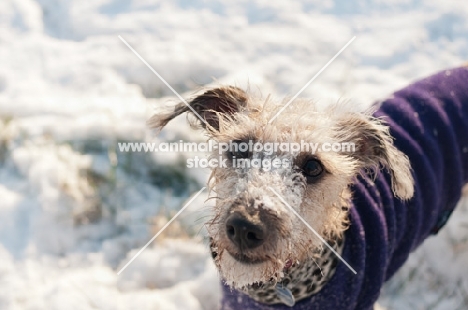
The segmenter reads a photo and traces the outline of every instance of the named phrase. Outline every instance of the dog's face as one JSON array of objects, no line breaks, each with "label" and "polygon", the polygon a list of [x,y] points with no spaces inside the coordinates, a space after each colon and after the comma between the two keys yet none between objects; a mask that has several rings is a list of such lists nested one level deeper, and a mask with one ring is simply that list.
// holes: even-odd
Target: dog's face
[{"label": "dog's face", "polygon": [[[325,239],[340,238],[346,228],[348,206],[350,195],[349,186],[355,177],[365,169],[377,171],[383,165],[391,172],[394,192],[404,200],[413,196],[413,184],[408,159],[394,147],[387,128],[378,120],[364,114],[340,111],[338,105],[321,112],[316,111],[312,102],[298,100],[285,109],[273,121],[269,122],[282,108],[282,104],[252,99],[243,91],[234,87],[223,87],[208,91],[192,100],[189,105],[207,122],[200,122],[212,140],[227,146],[221,154],[228,166],[213,168],[210,185],[216,196],[215,214],[207,224],[211,240],[211,247],[216,264],[225,281],[233,287],[240,288],[256,283],[274,281],[282,277],[283,271],[296,262],[304,260],[316,249],[321,246],[321,242],[303,222],[304,220]],[[176,115],[191,111],[183,102],[171,113],[153,116],[149,123],[154,127],[162,127]],[[300,144],[300,149],[293,147],[292,143]],[[220,157],[217,151],[212,157]]]}]

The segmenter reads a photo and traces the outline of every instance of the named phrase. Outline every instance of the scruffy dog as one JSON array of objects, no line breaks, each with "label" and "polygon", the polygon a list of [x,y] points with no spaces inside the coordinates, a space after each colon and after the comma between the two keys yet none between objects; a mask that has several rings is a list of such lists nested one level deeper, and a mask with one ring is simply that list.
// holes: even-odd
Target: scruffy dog
[{"label": "scruffy dog", "polygon": [[[406,260],[409,254],[430,235],[435,233],[444,225],[461,196],[463,184],[468,183],[468,68],[458,68],[444,71],[413,84],[397,92],[390,98],[375,105],[372,112],[362,113],[353,112],[339,104],[319,111],[309,100],[296,100],[270,122],[285,104],[252,98],[241,89],[229,86],[208,90],[188,103],[206,122],[198,121],[211,139],[233,145],[250,142],[270,143],[313,142],[319,146],[315,152],[301,150],[296,152],[280,150],[270,152],[231,148],[223,154],[231,165],[213,169],[209,185],[216,195],[215,215],[207,224],[212,254],[223,281],[222,309],[229,309],[372,309],[382,286]],[[185,112],[194,113],[182,102],[170,112],[153,116],[149,122],[152,127],[161,128],[177,115]],[[233,164],[239,159],[281,160],[267,169],[263,166],[238,167]],[[326,152],[321,146],[354,143],[354,152],[339,150]],[[335,254],[317,238],[301,218],[334,248]],[[355,270],[356,274],[335,255],[339,254]]]}]

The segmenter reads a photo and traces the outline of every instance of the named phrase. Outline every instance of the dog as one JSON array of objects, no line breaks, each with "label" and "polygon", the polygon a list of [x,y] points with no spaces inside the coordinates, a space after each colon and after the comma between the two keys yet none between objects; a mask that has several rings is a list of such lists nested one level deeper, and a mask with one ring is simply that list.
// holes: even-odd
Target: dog
[{"label": "dog", "polygon": [[[309,100],[297,99],[284,109],[284,102],[257,99],[237,87],[223,86],[205,91],[188,102],[178,104],[172,110],[152,116],[147,123],[152,127],[161,129],[173,118],[185,112],[200,117],[191,122],[205,131],[209,139],[231,146],[222,154],[231,166],[213,168],[209,185],[216,198],[213,218],[206,223],[213,258],[221,276],[223,288],[222,309],[373,309],[384,282],[391,278],[412,252],[429,236],[437,233],[446,223],[461,196],[463,186],[468,183],[468,67],[461,67],[443,71],[408,86],[364,112],[356,112],[340,103],[320,110]],[[319,146],[317,152],[277,150],[270,152],[241,149],[241,143],[298,143],[304,141],[313,142]],[[277,162],[273,168],[234,165],[239,159]],[[340,145],[351,143],[355,151],[325,151],[324,145]]]}]

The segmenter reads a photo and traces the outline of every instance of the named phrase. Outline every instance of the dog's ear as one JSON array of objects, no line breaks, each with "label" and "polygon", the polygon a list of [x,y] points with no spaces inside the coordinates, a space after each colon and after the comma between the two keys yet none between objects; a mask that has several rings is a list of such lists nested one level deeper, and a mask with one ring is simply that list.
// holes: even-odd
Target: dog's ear
[{"label": "dog's ear", "polygon": [[218,131],[219,129],[220,116],[230,116],[242,110],[247,106],[248,100],[248,94],[239,88],[231,86],[225,86],[209,90],[187,102],[188,105],[184,102],[177,104],[172,111],[152,116],[148,121],[148,125],[152,128],[163,128],[170,120],[183,113],[188,112],[196,116],[197,122],[205,129]]},{"label": "dog's ear", "polygon": [[378,170],[382,165],[388,170],[391,176],[392,188],[395,195],[401,199],[409,199],[413,197],[414,191],[414,181],[411,172],[410,162],[407,156],[396,148],[393,143],[393,139],[389,133],[389,127],[384,124],[382,120],[374,118],[368,115],[356,113],[350,113],[343,116],[338,122],[336,127],[340,142],[350,142],[355,144],[355,151],[349,155],[358,160],[361,169],[374,170]]}]

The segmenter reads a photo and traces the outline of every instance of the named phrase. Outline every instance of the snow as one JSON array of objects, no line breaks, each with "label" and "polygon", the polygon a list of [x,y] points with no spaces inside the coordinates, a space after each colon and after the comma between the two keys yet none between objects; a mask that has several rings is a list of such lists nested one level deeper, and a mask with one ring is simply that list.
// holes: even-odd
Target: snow
[{"label": "snow", "polygon": [[[326,103],[345,99],[358,106],[366,106],[415,79],[445,68],[458,66],[468,61],[468,5],[456,0],[437,1],[405,0],[356,1],[334,0],[281,2],[277,1],[179,0],[1,0],[0,6],[0,214],[2,221],[0,228],[0,309],[215,309],[219,297],[218,276],[211,262],[201,228],[209,208],[202,205],[208,193],[199,196],[167,233],[147,248],[119,277],[116,273],[188,199],[206,181],[208,172],[202,169],[186,169],[179,163],[185,158],[164,154],[123,154],[116,151],[118,141],[169,141],[182,138],[202,141],[202,135],[189,130],[184,118],[179,118],[157,137],[145,128],[145,121],[154,108],[177,102],[177,97],[118,39],[120,34],[186,99],[202,86],[212,83],[232,83],[266,96],[271,93],[275,97],[293,96],[354,34],[357,38],[301,95]],[[468,286],[467,203],[453,214],[446,230],[427,241],[395,278],[384,288],[380,303],[388,309],[466,309]]]}]

